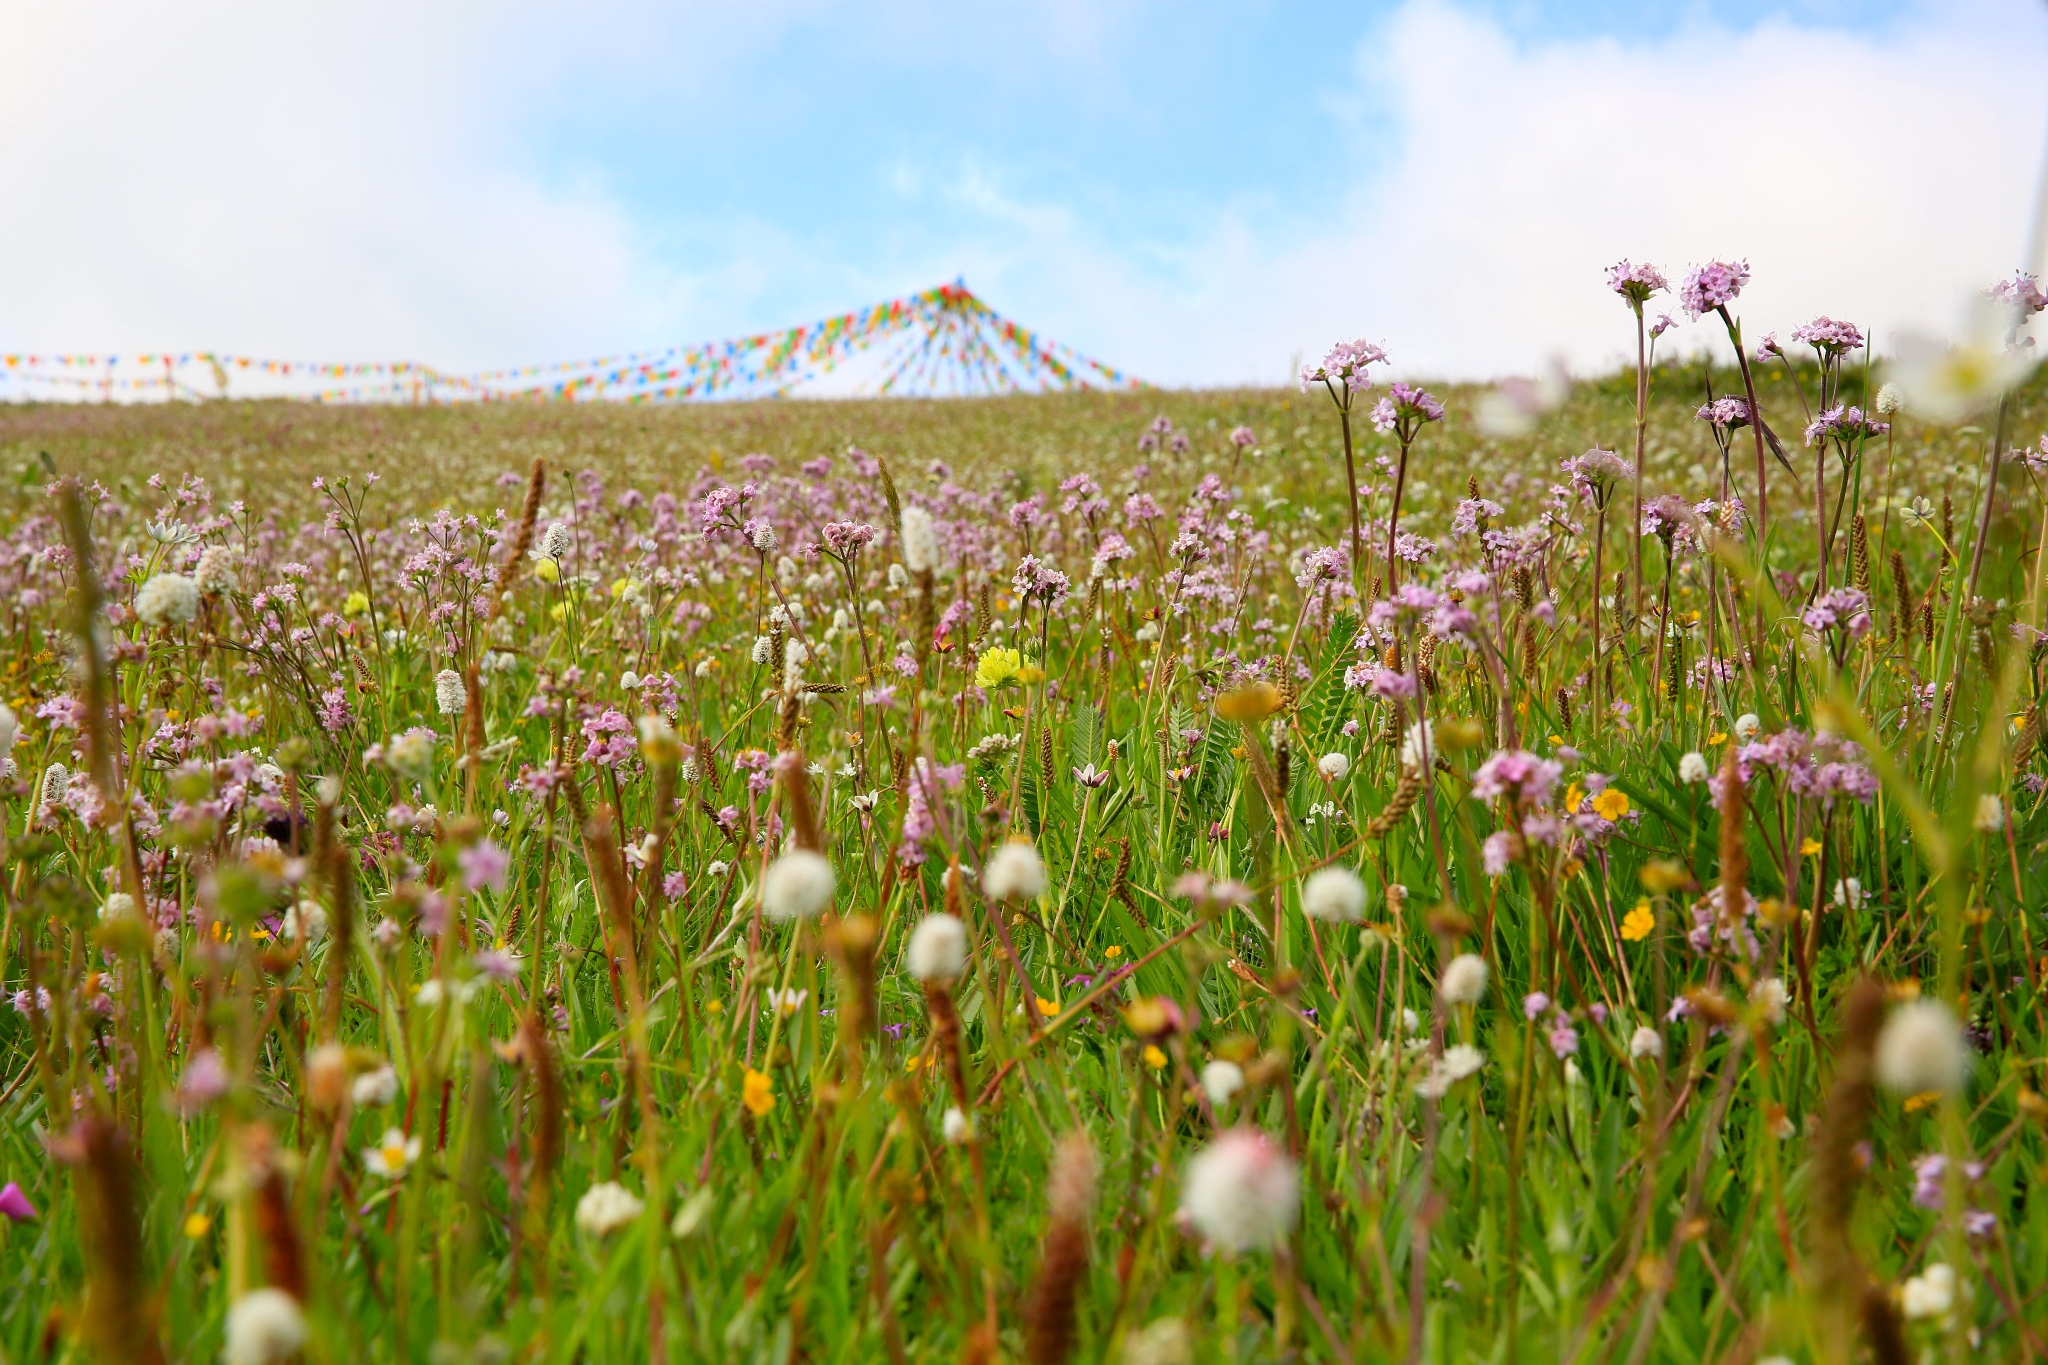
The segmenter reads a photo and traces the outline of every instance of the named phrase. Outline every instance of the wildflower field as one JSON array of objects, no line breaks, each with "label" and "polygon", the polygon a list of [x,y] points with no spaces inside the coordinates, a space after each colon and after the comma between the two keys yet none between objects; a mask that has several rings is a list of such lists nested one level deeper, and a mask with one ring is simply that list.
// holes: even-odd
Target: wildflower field
[{"label": "wildflower field", "polygon": [[0,955],[0,1360],[366,1361],[1836,1361],[2048,1355],[2048,1081],[2041,1075],[2048,948],[2041,698],[2048,389],[2024,376],[2039,294],[2022,277],[1995,290],[2004,330],[1986,346],[1875,364],[1852,326],[1740,316],[1741,266],[1713,264],[1676,287],[1626,262],[1612,273],[1617,341],[1646,361],[1597,381],[1424,389],[1391,381],[1377,345],[1340,344],[1292,390],[634,408],[566,405],[336,409],[270,403],[1,410]]}]

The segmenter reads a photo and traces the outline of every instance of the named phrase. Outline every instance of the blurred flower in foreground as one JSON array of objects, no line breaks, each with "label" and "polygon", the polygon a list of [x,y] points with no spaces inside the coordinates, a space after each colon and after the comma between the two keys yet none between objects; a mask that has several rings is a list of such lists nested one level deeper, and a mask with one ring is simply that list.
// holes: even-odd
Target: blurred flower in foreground
[{"label": "blurred flower in foreground", "polygon": [[1235,1253],[1276,1247],[1293,1229],[1299,1206],[1299,1181],[1295,1166],[1284,1150],[1256,1130],[1235,1127],[1219,1136],[1187,1164],[1181,1209],[1200,1235],[1224,1250]]},{"label": "blurred flower in foreground", "polygon": [[1483,434],[1500,440],[1528,435],[1545,416],[1561,408],[1570,393],[1570,379],[1561,358],[1553,358],[1546,370],[1533,379],[1516,376],[1504,379],[1480,398],[1475,409],[1475,423]]},{"label": "blurred flower in foreground", "polygon": [[2013,346],[2016,310],[1995,299],[1979,299],[1971,306],[1961,340],[1949,343],[1922,333],[1904,332],[1896,340],[1891,377],[1907,410],[1920,417],[1940,423],[1956,423],[1984,410],[2026,378],[2038,360],[2031,346]]}]

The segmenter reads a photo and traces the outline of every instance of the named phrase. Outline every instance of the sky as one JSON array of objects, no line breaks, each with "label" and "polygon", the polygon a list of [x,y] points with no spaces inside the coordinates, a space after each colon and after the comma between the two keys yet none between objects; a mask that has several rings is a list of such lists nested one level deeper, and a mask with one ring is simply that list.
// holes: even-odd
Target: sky
[{"label": "sky", "polygon": [[[1583,373],[1618,362],[1634,343],[1626,309],[1601,287],[1604,267],[1625,256],[1679,272],[1710,257],[1746,258],[1755,272],[1741,309],[1751,336],[1830,313],[1887,335],[1955,323],[1968,294],[2022,264],[2048,142],[2048,0],[1713,0],[1650,5],[1608,0],[1415,0],[1378,4],[1109,0],[754,0],[748,4],[629,0],[304,1],[0,0],[0,351],[217,350],[301,360],[419,360],[458,370],[595,356],[789,326],[961,277],[997,311],[1156,384],[1278,383],[1340,336],[1379,341],[1406,375],[1468,379],[1534,371],[1556,356]],[[1675,345],[1711,344],[1703,326],[1679,329]]]}]

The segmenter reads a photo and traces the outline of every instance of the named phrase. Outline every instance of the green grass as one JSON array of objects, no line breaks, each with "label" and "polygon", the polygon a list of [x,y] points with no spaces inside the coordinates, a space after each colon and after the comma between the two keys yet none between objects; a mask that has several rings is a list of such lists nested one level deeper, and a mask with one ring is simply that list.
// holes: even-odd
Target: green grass
[{"label": "green grass", "polygon": [[[1979,608],[1963,601],[1987,433],[1903,422],[1867,447],[1850,506],[1866,516],[1875,629],[1834,656],[1797,621],[1816,561],[1803,401],[1779,366],[1759,394],[1806,482],[1772,467],[1768,585],[1741,546],[1682,560],[1670,588],[1682,668],[1763,612],[1764,644],[1720,686],[1660,688],[1655,628],[1665,550],[1643,543],[1640,616],[1625,489],[1606,516],[1602,662],[1594,662],[1591,535],[1561,535],[1528,580],[1478,594],[1484,647],[1399,632],[1402,668],[1434,649],[1423,697],[1444,762],[1405,799],[1392,705],[1347,686],[1361,606],[1297,586],[1294,554],[1348,535],[1339,426],[1323,396],[1254,391],[632,409],[542,406],[360,410],[281,405],[0,409],[2,696],[23,722],[1,804],[6,990],[49,987],[49,1011],[0,1010],[0,1165],[41,1214],[0,1231],[0,1359],[214,1358],[230,1304],[269,1283],[304,1303],[307,1360],[1053,1360],[1069,1288],[1075,1360],[1173,1360],[1178,1322],[1195,1360],[1846,1360],[1888,1329],[1867,1307],[1940,1262],[1959,1271],[1953,1309],[1898,1325],[1911,1352],[2030,1354],[2048,1271],[2040,1065],[2048,861],[2023,724],[2040,692],[2036,566],[2042,490],[2021,466],[2002,469]],[[1470,480],[1513,527],[1537,521],[1562,457],[1633,446],[1633,375],[1591,381],[1527,438],[1482,438],[1467,388],[1416,442],[1401,525],[1439,543],[1426,582],[1476,555],[1448,526]],[[1089,593],[1089,529],[1059,512],[1063,476],[1092,474],[1116,511],[1140,462],[1168,526],[1206,475],[1236,491],[1233,539],[1206,536],[1222,593],[1176,590],[1159,540],[1133,531],[1128,589]],[[1188,1160],[1231,1123],[1257,1126],[1299,1165],[1300,1219],[1282,1246],[1231,1256],[1210,1249],[1179,1217]],[[1760,774],[1736,840],[1680,756],[1720,757],[1742,713],[1862,741],[1883,792],[1824,805]],[[1870,1040],[1844,1042],[1846,1004],[1862,976],[1954,1003],[1980,1055],[1959,1094],[1856,1098]],[[1482,763],[1518,744],[1566,765],[1553,804],[1592,804],[1593,774],[1627,797],[1627,814],[1489,874],[1481,847],[1512,812],[1471,792]],[[758,917],[753,892],[800,797],[762,763],[785,747],[820,770],[800,784],[838,878],[832,911],[792,927]],[[956,998],[973,1136],[947,1142],[948,1067],[903,951],[913,925],[951,900],[974,943]],[[1693,364],[1656,373],[1645,493],[1717,494],[1720,458],[1691,408],[1740,380]],[[85,481],[112,707],[93,715],[53,471]],[[771,457],[776,551],[701,537],[689,493],[741,477],[751,452]],[[205,544],[234,548],[239,582],[186,625],[137,622],[136,591]],[[1074,597],[1051,617],[1014,599],[1011,502],[1042,492]],[[543,516],[577,526],[559,575],[517,560],[497,616],[486,584],[536,458],[548,472]],[[891,501],[932,499],[982,547],[943,558],[929,607],[902,581]],[[1739,844],[1759,954],[1696,952],[1685,934]],[[52,761],[89,774],[95,728],[131,815],[39,814],[35,790]],[[1029,837],[1049,873],[1042,899],[993,904],[946,864],[979,867],[1007,837]],[[966,767],[918,867],[894,859],[919,758]],[[663,712],[692,763],[631,742],[616,769],[585,758],[585,719]],[[803,604],[805,702],[750,655],[776,601]],[[346,1044],[348,1074],[393,1067],[392,1102],[326,1104],[307,1063],[324,1040]],[[831,561],[775,564],[832,517],[884,528],[846,580]],[[1360,873],[1365,924],[1309,921],[1300,882],[1329,863]],[[1055,1151],[1078,1130],[1096,1155],[1093,1205],[1054,1213]],[[354,945],[285,943],[276,917],[302,897],[358,925]],[[476,664],[482,752],[465,765],[467,718],[437,710],[435,674]],[[248,785],[259,761],[307,821],[268,850]],[[578,1227],[577,1202],[600,1181],[623,1184],[645,1208],[608,1236]],[[98,918],[107,895],[136,888],[183,916],[166,937]],[[1468,1042],[1486,1065],[1433,1102],[1414,1089],[1444,1047]],[[1438,971],[1464,951],[1491,968],[1478,1006],[1441,1004]],[[1932,1152],[1985,1169],[1919,1206],[1912,1163]],[[1010,644],[1037,669],[984,695],[972,686],[977,655]],[[387,1180],[363,1159],[391,1126],[421,1140],[419,1161]],[[1521,1002],[1539,990],[1567,1013],[1578,1050],[1561,1058]],[[1958,565],[1899,506],[1951,498]],[[503,884],[465,889],[465,852],[488,842],[510,857]],[[439,731],[424,772],[400,772],[389,741],[415,725]],[[2008,405],[2014,440],[2039,438],[2048,402],[2038,381]],[[1198,1096],[1203,1066],[1224,1058],[1247,1078],[1228,1107]],[[1238,907],[1175,894],[1190,871],[1251,888]],[[222,1094],[176,1099],[205,1047],[223,1063]],[[1891,551],[1933,628],[1894,620]],[[1974,827],[1988,793],[2012,811],[2009,837]],[[564,776],[550,797],[518,785],[554,753]],[[1161,414],[1190,448],[1139,451]],[[34,714],[60,696],[81,700],[75,729]],[[1790,996],[1777,1021],[1751,991],[1775,976]],[[1753,456],[1738,440],[1733,474],[1752,504]],[[849,445],[883,458],[890,482],[855,469]],[[1643,1026],[1662,1034],[1663,1059],[1630,1055]],[[1361,469],[1396,447],[1364,429]],[[934,460],[985,506],[944,494]],[[654,835],[652,872],[619,859]],[[1830,574],[1852,574],[1845,526]],[[436,808],[405,832],[391,809]],[[353,719],[321,723],[334,689]],[[627,670],[673,686],[626,691]]]}]

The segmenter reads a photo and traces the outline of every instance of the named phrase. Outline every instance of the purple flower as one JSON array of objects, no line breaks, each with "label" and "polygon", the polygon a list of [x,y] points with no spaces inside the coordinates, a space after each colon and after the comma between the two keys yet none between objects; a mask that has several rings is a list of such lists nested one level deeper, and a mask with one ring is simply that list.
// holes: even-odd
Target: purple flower
[{"label": "purple flower", "polygon": [[2048,298],[2039,287],[2036,276],[2025,272],[2017,272],[1987,291],[1989,298],[2014,308],[2021,320],[2048,308]]},{"label": "purple flower", "polygon": [[1596,447],[1578,456],[1565,458],[1560,464],[1575,489],[1598,509],[1604,508],[1616,484],[1631,476],[1632,468],[1626,459],[1615,452]]},{"label": "purple flower", "polygon": [[1839,405],[1823,413],[1805,429],[1805,444],[1811,447],[1830,437],[1845,447],[1872,436],[1882,434],[1890,429],[1889,423],[1868,418],[1859,407]]},{"label": "purple flower", "polygon": [[1401,700],[1414,696],[1416,689],[1415,680],[1410,676],[1397,670],[1381,667],[1372,676],[1369,689],[1377,696],[1391,700]]},{"label": "purple flower", "polygon": [[1482,844],[1482,861],[1485,874],[1490,878],[1504,876],[1520,850],[1520,841],[1512,831],[1502,830],[1489,835]]},{"label": "purple flower", "polygon": [[1492,500],[1481,497],[1461,500],[1456,506],[1451,523],[1451,533],[1455,536],[1482,535],[1488,529],[1488,520],[1504,515],[1504,507]]},{"label": "purple flower", "polygon": [[179,1082],[177,1093],[178,1107],[185,1113],[193,1113],[225,1094],[229,1086],[230,1078],[217,1050],[209,1047],[200,1049],[192,1055]]},{"label": "purple flower", "polygon": [[1253,430],[1247,426],[1240,425],[1232,429],[1228,439],[1232,445],[1241,449],[1255,446],[1257,442]]},{"label": "purple flower", "polygon": [[1660,537],[1668,550],[1679,535],[1696,525],[1696,515],[1692,505],[1677,495],[1666,494],[1652,499],[1644,507],[1645,530]]},{"label": "purple flower", "polygon": [[1722,397],[1702,405],[1695,413],[1696,419],[1710,424],[1722,431],[1732,431],[1750,424],[1751,410],[1746,399],[1741,397]]},{"label": "purple flower", "polygon": [[1580,1040],[1576,1030],[1568,1018],[1560,1014],[1553,1024],[1548,1037],[1549,1044],[1555,1056],[1562,1059],[1575,1054],[1579,1050]]},{"label": "purple flower", "polygon": [[482,839],[457,853],[457,863],[463,875],[465,886],[472,892],[488,889],[502,894],[506,886],[510,860],[507,852],[490,839]]},{"label": "purple flower", "polygon": [[1821,316],[1792,332],[1793,341],[1811,345],[1825,356],[1834,356],[1862,347],[1864,343],[1863,333],[1853,324]]},{"label": "purple flower", "polygon": [[1381,347],[1360,339],[1333,345],[1319,365],[1305,366],[1301,373],[1301,388],[1307,392],[1315,383],[1326,383],[1334,388],[1341,387],[1346,394],[1370,388],[1372,382],[1367,371],[1370,364],[1386,363],[1386,354]]},{"label": "purple flower", "polygon": [[1749,279],[1750,271],[1746,261],[1736,262],[1713,261],[1691,270],[1680,289],[1680,301],[1684,310],[1695,320],[1706,314],[1723,308],[1737,298]]},{"label": "purple flower", "polygon": [[1859,639],[1872,628],[1865,593],[1853,588],[1833,589],[1817,599],[1802,612],[1802,619],[1808,628],[1818,633],[1837,628],[1845,629],[1852,639]]},{"label": "purple flower", "polygon": [[869,524],[846,521],[833,521],[825,524],[822,533],[827,549],[835,556],[844,559],[872,543],[877,534],[877,528]]},{"label": "purple flower", "polygon": [[1674,319],[1667,313],[1659,315],[1656,321],[1649,329],[1649,335],[1651,339],[1656,339],[1672,328],[1677,325]]},{"label": "purple flower", "polygon": [[1625,258],[1607,270],[1607,286],[1638,308],[1653,294],[1668,289],[1668,281],[1657,268],[1647,263],[1634,264]]},{"label": "purple flower", "polygon": [[1020,562],[1013,579],[1013,587],[1019,597],[1026,600],[1035,598],[1050,606],[1056,606],[1069,595],[1071,584],[1067,575],[1046,565],[1036,555],[1027,555]]},{"label": "purple flower", "polygon": [[1487,759],[1474,774],[1472,794],[1483,801],[1506,796],[1516,796],[1532,804],[1542,804],[1548,798],[1562,774],[1562,765],[1524,750],[1501,750]]},{"label": "purple flower", "polygon": [[1296,577],[1298,585],[1305,591],[1320,583],[1337,581],[1345,576],[1348,566],[1348,554],[1344,547],[1324,547],[1307,551],[1302,558],[1300,571]]},{"label": "purple flower", "polygon": [[17,1183],[9,1180],[0,1190],[0,1214],[17,1223],[32,1221],[39,1217],[38,1212]]},{"label": "purple flower", "polygon": [[1442,420],[1445,410],[1442,402],[1422,388],[1397,381],[1390,388],[1388,395],[1380,399],[1372,411],[1372,423],[1379,432],[1396,432],[1404,441],[1412,440],[1414,433],[1425,423]]},{"label": "purple flower", "polygon": [[1522,1002],[1525,1018],[1533,1021],[1550,1008],[1551,998],[1543,992],[1535,991],[1525,996]]}]

